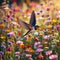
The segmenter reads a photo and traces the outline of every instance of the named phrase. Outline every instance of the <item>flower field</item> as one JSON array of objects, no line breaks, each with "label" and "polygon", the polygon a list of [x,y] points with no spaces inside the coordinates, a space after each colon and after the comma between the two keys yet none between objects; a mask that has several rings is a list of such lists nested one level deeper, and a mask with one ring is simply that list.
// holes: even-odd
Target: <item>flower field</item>
[{"label": "flower field", "polygon": [[[60,8],[58,7],[56,7],[58,6],[52,3],[54,2],[48,2],[52,5],[47,4],[49,3],[45,4],[43,1],[41,4],[38,4],[33,2],[31,3],[29,9],[26,5],[26,9],[25,7],[21,8],[19,7],[15,4],[13,4],[12,8],[9,8],[7,4],[5,7],[5,5],[1,7],[3,8],[0,9],[0,59],[3,60],[60,60]],[[31,30],[29,33],[24,36],[24,35],[28,30],[24,28],[26,28],[30,27],[29,24],[28,24],[29,22],[29,21],[33,19],[34,18],[36,19],[36,24],[38,28],[37,29],[34,25],[35,29]],[[21,20],[27,23],[28,25],[24,26],[23,27],[19,24],[18,19],[22,19]],[[32,11],[34,11],[35,15],[36,16],[31,18],[29,17],[33,16]],[[34,24],[35,22],[33,22],[33,26]]]}]

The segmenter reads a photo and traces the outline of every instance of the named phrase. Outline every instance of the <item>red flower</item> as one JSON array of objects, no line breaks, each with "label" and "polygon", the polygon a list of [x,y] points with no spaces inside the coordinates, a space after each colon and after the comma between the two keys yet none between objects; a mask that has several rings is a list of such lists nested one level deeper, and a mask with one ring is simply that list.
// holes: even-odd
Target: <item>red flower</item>
[{"label": "red flower", "polygon": [[36,37],[33,39],[36,41],[40,40]]},{"label": "red flower", "polygon": [[22,46],[22,49],[25,49],[26,47],[27,46]]},{"label": "red flower", "polygon": [[28,9],[27,8],[26,13],[29,13],[31,11]]},{"label": "red flower", "polygon": [[28,44],[27,47],[31,47],[31,44]]},{"label": "red flower", "polygon": [[18,35],[21,36],[22,34],[22,32],[19,32]]}]

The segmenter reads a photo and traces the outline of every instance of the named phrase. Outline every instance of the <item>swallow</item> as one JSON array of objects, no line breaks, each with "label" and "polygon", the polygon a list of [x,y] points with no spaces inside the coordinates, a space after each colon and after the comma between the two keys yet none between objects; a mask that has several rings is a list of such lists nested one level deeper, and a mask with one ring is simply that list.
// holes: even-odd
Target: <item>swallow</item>
[{"label": "swallow", "polygon": [[23,28],[28,30],[26,34],[24,36],[30,33],[33,29],[34,27],[35,30],[40,26],[36,25],[36,16],[34,11],[33,10],[31,15],[29,24],[25,22],[20,19],[18,19],[18,24]]}]

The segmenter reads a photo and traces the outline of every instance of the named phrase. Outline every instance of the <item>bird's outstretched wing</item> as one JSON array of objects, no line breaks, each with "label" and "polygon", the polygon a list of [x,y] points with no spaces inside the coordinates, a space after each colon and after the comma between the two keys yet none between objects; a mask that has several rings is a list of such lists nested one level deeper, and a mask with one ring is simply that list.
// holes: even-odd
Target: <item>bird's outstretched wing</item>
[{"label": "bird's outstretched wing", "polygon": [[30,30],[32,29],[32,26],[29,24],[19,19],[18,18],[18,23],[21,27],[25,29]]},{"label": "bird's outstretched wing", "polygon": [[31,26],[35,26],[36,22],[36,18],[35,13],[33,10],[32,12],[30,20],[30,23],[29,23]]},{"label": "bird's outstretched wing", "polygon": [[33,28],[34,25],[35,27],[36,22],[36,18],[34,10],[31,15],[30,22],[28,25],[26,22],[25,22],[19,19],[18,18],[18,23],[19,23],[21,27],[27,29],[28,31],[24,36],[28,34]]}]

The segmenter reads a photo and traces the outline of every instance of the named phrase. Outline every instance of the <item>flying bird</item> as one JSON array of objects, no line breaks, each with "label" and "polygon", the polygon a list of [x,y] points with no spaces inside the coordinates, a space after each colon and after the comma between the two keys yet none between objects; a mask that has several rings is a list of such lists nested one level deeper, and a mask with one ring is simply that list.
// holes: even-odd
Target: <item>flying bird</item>
[{"label": "flying bird", "polygon": [[31,32],[31,29],[32,31],[34,27],[35,31],[39,26],[36,25],[36,19],[35,12],[33,10],[32,12],[29,24],[25,22],[20,19],[18,19],[18,24],[23,28],[28,30],[28,31],[24,36]]}]

